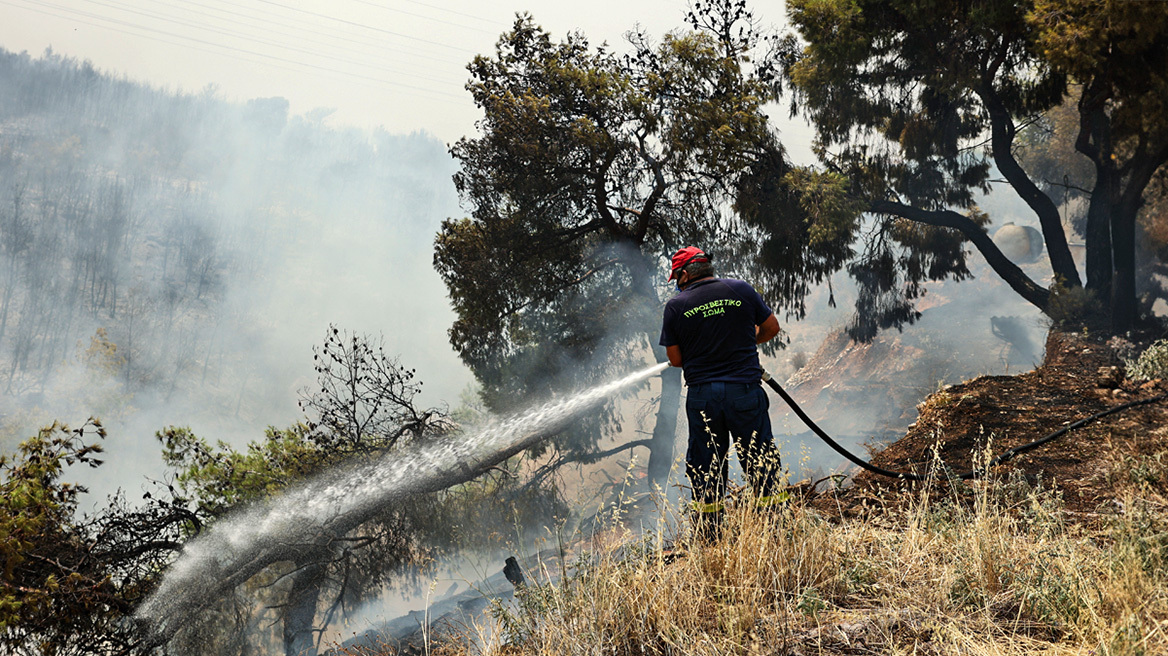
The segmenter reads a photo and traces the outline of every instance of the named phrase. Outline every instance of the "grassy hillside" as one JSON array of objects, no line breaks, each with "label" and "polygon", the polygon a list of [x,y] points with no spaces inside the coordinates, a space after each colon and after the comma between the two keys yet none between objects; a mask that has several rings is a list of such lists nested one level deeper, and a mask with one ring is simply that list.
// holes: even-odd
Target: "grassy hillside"
[{"label": "grassy hillside", "polygon": [[[1168,654],[1168,405],[1162,401],[1106,417],[1000,469],[991,480],[968,483],[941,477],[923,485],[878,485],[866,476],[851,488],[817,493],[803,486],[780,513],[762,513],[738,497],[721,540],[707,546],[683,532],[675,548],[613,528],[582,548],[563,578],[532,575],[538,581],[516,590],[517,605],[500,606],[478,626],[454,628],[457,640],[430,645],[430,653],[545,654],[933,654],[937,655],[1078,654]],[[930,440],[918,433],[880,455],[883,466],[906,468],[926,440],[934,458],[951,459],[957,468],[986,462],[995,453],[1101,408],[1168,393],[1166,382],[1100,377],[1098,364],[1112,362],[1116,351],[1084,335],[1054,335],[1045,362],[1037,371],[1013,377],[984,377],[933,395],[925,404],[915,431],[928,425]],[[401,654],[388,644],[379,650],[349,649],[347,654]],[[546,562],[546,572],[559,572],[561,562]],[[1072,403],[1086,393],[1095,403]]]},{"label": "grassy hillside", "polygon": [[[714,545],[702,547],[686,541],[683,555],[667,554],[651,543],[596,548],[564,581],[522,588],[517,609],[498,608],[488,625],[464,628],[468,643],[490,635],[484,654],[507,654],[1163,654],[1168,650],[1168,538],[1168,515],[1163,483],[1168,477],[1168,452],[1138,462],[1145,475],[1137,482],[1124,471],[1105,472],[1121,481],[1115,507],[1102,509],[1097,528],[1067,522],[1058,490],[1027,484],[1021,477],[965,489],[920,491],[896,506],[874,509],[863,517],[831,522],[800,500],[777,515],[761,515],[742,504],[730,515],[727,535]],[[435,645],[433,653],[474,653],[458,643]],[[389,647],[382,651],[351,649],[349,654],[398,653]]]}]

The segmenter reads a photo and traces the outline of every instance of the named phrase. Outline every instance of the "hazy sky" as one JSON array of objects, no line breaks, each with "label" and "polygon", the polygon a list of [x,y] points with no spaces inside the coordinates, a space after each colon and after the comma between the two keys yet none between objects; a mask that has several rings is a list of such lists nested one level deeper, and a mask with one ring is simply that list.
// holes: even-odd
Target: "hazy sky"
[{"label": "hazy sky", "polygon": [[[476,53],[490,53],[499,34],[508,28],[517,12],[527,11],[558,39],[570,30],[581,29],[593,42],[622,43],[622,35],[638,23],[656,37],[682,25],[688,0],[594,0],[586,3],[557,0],[486,0],[476,3],[435,0],[0,0],[0,47],[39,55],[50,45],[56,53],[91,60],[97,68],[158,85],[196,92],[213,83],[229,101],[280,95],[290,100],[294,114],[320,107],[337,109],[330,123],[372,127],[380,125],[392,132],[427,131],[448,143],[472,131],[477,113],[463,86],[468,78],[465,66]],[[781,23],[782,3],[755,3],[765,24]]]}]

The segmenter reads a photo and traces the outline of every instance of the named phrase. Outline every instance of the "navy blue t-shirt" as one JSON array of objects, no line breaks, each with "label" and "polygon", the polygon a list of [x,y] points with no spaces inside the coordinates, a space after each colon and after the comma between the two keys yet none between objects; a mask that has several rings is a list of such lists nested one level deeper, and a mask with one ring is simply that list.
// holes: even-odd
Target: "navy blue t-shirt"
[{"label": "navy blue t-shirt", "polygon": [[660,342],[662,346],[680,346],[686,385],[717,381],[741,383],[758,382],[762,376],[756,344],[756,325],[761,325],[772,313],[759,294],[746,282],[734,279],[705,278],[692,283],[666,303]]}]

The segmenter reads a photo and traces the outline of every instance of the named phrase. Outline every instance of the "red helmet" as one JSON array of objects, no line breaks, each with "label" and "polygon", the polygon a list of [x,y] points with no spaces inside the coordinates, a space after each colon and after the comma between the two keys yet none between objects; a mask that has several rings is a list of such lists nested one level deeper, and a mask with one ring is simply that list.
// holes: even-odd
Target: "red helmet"
[{"label": "red helmet", "polygon": [[672,257],[671,270],[670,276],[666,281],[670,281],[679,276],[683,268],[692,262],[710,262],[711,258],[699,248],[691,246],[679,249]]}]

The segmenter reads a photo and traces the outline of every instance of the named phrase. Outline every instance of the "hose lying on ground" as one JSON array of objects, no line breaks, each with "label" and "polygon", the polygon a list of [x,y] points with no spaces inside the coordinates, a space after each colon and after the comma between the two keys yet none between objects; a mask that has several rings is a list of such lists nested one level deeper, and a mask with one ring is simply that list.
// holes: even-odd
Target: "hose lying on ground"
[{"label": "hose lying on ground", "polygon": [[[992,460],[984,467],[961,473],[954,477],[962,480],[968,480],[982,477],[992,468],[1008,461],[1016,456],[1034,449],[1102,417],[1130,408],[1168,399],[1168,393],[1157,396],[1133,401],[1119,405],[1078,420],[1064,427],[1034,441],[1007,450]],[[878,475],[912,481],[926,481],[930,476],[913,473],[888,470],[869,463],[850,452],[838,443],[814,422],[768,372],[763,370],[763,381],[773,389],[791,408],[800,419],[819,437],[837,452],[861,468]]]}]

